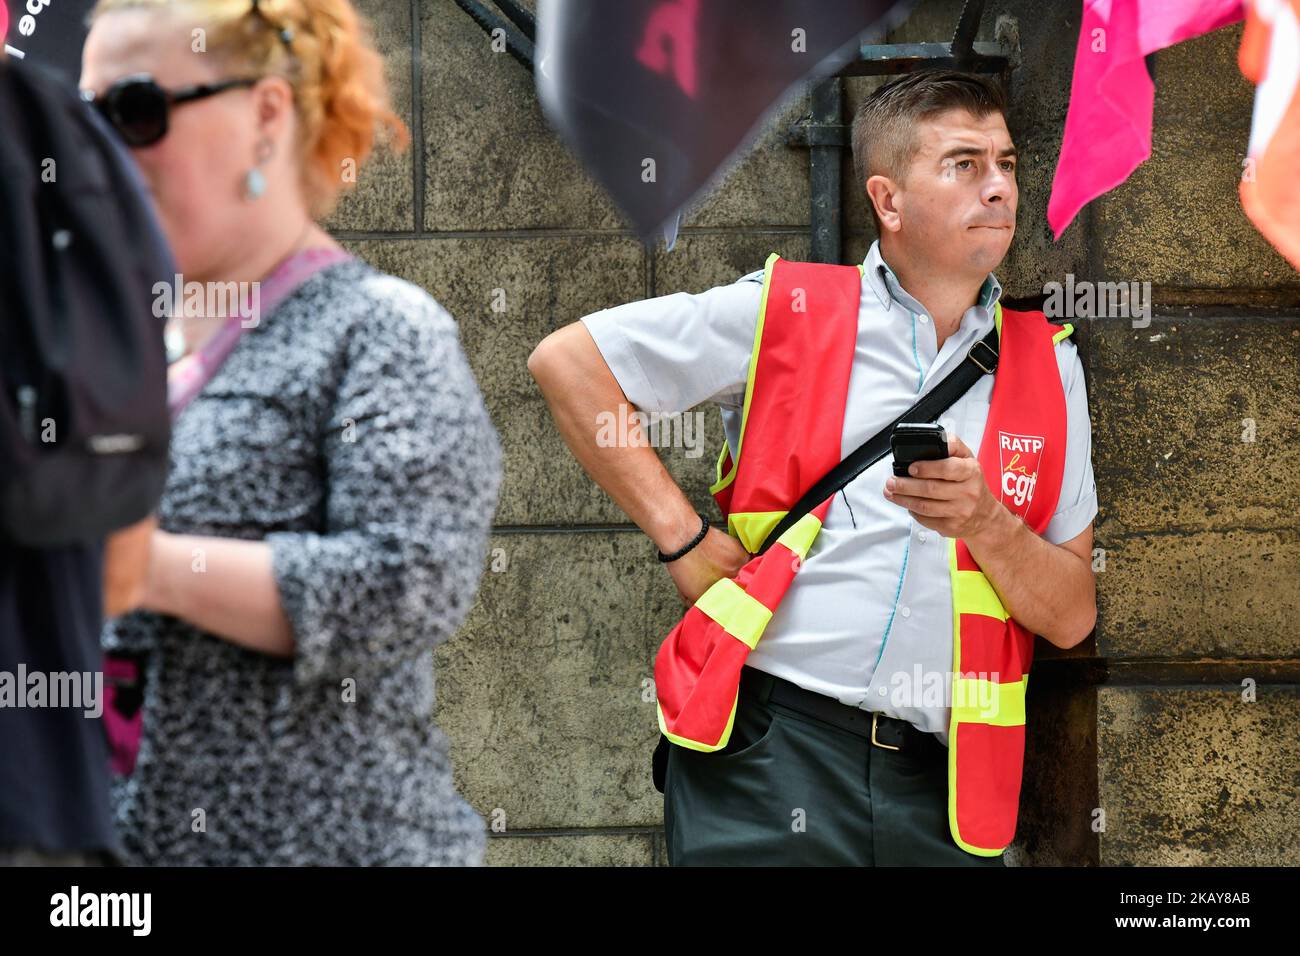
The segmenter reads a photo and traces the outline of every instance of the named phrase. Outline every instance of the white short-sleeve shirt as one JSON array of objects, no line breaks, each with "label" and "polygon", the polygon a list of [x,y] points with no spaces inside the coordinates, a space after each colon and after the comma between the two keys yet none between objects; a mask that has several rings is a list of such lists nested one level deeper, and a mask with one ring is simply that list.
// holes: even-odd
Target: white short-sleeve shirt
[{"label": "white short-sleeve shirt", "polygon": [[[906,509],[882,497],[892,461],[888,455],[851,481],[831,505],[823,527],[748,662],[754,667],[850,705],[904,719],[947,744],[950,715],[953,630],[947,539],[913,519]],[[764,274],[761,270],[698,294],[676,293],[621,305],[581,318],[630,402],[643,411],[674,414],[711,400],[720,406],[727,442],[735,450]],[[990,273],[975,304],[939,350],[932,320],[921,303],[902,289],[875,242],[866,256],[856,347],[850,375],[841,453],[846,456],[914,403],[961,361],[969,347],[991,329],[1001,283]],[[1075,345],[1067,338],[1057,344],[1056,353],[1067,403],[1067,447],[1059,502],[1043,537],[1059,545],[1084,532],[1099,510],[1091,459],[1091,430],[1083,370]],[[992,392],[993,377],[984,376],[938,419],[978,455]]]}]

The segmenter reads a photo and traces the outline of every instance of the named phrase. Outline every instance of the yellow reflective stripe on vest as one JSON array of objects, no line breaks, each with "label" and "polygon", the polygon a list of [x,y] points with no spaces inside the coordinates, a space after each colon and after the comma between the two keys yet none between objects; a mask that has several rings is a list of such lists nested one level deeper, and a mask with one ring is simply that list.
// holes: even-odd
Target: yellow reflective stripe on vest
[{"label": "yellow reflective stripe on vest", "polygon": [[983,572],[970,570],[956,570],[953,575],[955,590],[954,597],[955,605],[954,609],[956,614],[965,613],[981,614],[1004,621],[1009,617],[996,592]]},{"label": "yellow reflective stripe on vest", "polygon": [[797,554],[801,559],[805,558],[814,540],[821,529],[822,524],[815,514],[808,512],[778,538],[778,542]]},{"label": "yellow reflective stripe on vest", "polygon": [[[788,511],[774,511],[770,512],[734,513],[728,516],[728,531],[736,536],[751,554],[756,553],[777,525],[787,515]],[[804,559],[822,526],[820,520],[810,512],[802,517],[776,540]]]},{"label": "yellow reflective stripe on vest", "polygon": [[728,517],[728,531],[737,537],[749,553],[755,553],[778,523],[785,517],[787,511],[773,511],[769,512],[731,513]]},{"label": "yellow reflective stripe on vest", "polygon": [[1023,680],[1007,683],[999,683],[982,678],[958,677],[953,683],[953,717],[955,723],[978,723],[999,726],[1019,726],[1025,724],[1025,705],[1028,675],[1024,675]]},{"label": "yellow reflective stripe on vest", "polygon": [[724,440],[715,465],[715,481],[710,490],[710,494],[714,494],[723,487],[723,480],[722,467],[729,451],[729,446],[724,436]]},{"label": "yellow reflective stripe on vest", "polygon": [[661,704],[656,700],[657,717],[660,730],[672,743],[690,749],[702,752],[713,752],[721,749],[726,746],[733,728],[739,697],[738,691],[727,723],[717,743],[709,745],[672,733],[668,728]]},{"label": "yellow reflective stripe on vest", "polygon": [[749,646],[751,650],[755,648],[773,612],[759,601],[748,594],[732,578],[721,578],[702,594],[694,605],[730,634]]}]

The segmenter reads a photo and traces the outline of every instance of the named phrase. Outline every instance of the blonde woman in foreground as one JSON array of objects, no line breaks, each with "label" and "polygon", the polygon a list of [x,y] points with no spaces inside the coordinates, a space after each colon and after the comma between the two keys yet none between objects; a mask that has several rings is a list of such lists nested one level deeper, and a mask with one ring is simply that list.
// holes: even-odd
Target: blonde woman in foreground
[{"label": "blonde woman in foreground", "polygon": [[171,471],[151,541],[150,571],[137,609],[105,627],[108,650],[147,652],[143,735],[133,772],[114,789],[117,821],[130,862],[153,864],[479,864],[485,842],[484,822],[454,790],[445,737],[434,723],[433,647],[455,632],[475,598],[500,481],[501,448],[449,314],[423,290],[349,255],[318,225],[382,128],[404,146],[407,130],[389,108],[380,63],[354,9],[344,0],[100,0],[84,52],[81,85],[133,149],[186,283],[261,283],[258,321],[214,316],[182,320],[169,385],[174,424]]}]

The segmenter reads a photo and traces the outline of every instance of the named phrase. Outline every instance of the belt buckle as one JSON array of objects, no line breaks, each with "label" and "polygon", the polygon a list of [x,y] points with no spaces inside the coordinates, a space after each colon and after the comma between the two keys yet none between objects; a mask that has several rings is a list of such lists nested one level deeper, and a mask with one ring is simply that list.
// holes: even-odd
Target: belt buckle
[{"label": "belt buckle", "polygon": [[876,734],[877,722],[880,715],[880,711],[873,711],[871,737],[871,744],[879,747],[896,751],[903,749],[899,746],[888,745],[878,741]]}]

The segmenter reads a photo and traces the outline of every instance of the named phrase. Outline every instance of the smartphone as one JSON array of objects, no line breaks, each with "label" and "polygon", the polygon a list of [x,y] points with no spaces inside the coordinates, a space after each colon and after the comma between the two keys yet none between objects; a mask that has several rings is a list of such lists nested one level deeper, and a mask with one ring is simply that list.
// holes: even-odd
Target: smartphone
[{"label": "smartphone", "polygon": [[890,441],[893,457],[893,475],[903,477],[908,476],[908,468],[913,462],[921,460],[936,460],[948,457],[948,440],[943,426],[936,423],[917,423],[899,422],[891,432]]}]

